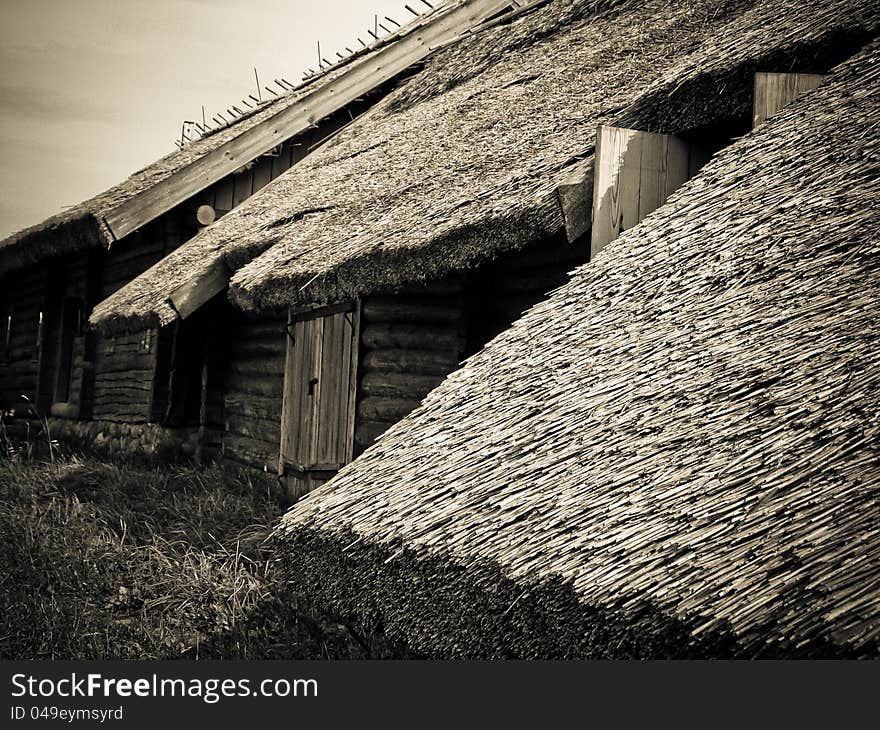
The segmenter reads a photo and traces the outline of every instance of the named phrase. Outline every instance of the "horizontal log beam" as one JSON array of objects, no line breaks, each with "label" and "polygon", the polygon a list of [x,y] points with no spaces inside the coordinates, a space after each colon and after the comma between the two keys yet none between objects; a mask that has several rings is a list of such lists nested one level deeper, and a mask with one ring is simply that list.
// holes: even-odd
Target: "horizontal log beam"
[{"label": "horizontal log beam", "polygon": [[235,373],[230,373],[228,380],[228,387],[229,391],[236,391],[243,394],[251,394],[281,398],[283,385],[283,378],[256,377],[252,375],[242,375]]},{"label": "horizontal log beam", "polygon": [[230,361],[228,366],[230,372],[245,375],[252,375],[275,376],[279,378],[283,378],[285,357],[282,353],[274,353],[272,354],[266,354],[261,357],[247,358],[237,358]]},{"label": "horizontal log beam", "polygon": [[355,434],[355,446],[362,450],[370,447],[392,424],[387,422],[375,421],[362,421],[358,423]]},{"label": "horizontal log beam", "polygon": [[275,398],[251,395],[227,394],[224,401],[224,407],[227,414],[231,415],[236,414],[246,418],[261,419],[280,423],[281,415],[281,398]]},{"label": "horizontal log beam", "polygon": [[393,423],[401,419],[413,411],[420,404],[420,400],[409,400],[379,397],[366,397],[358,404],[357,413],[358,418],[367,421],[382,421]]},{"label": "horizontal log beam", "polygon": [[453,326],[430,326],[400,323],[396,324],[388,323],[366,324],[363,330],[361,340],[364,346],[368,348],[408,348],[438,351],[448,351],[457,355],[463,351],[465,342],[464,335],[460,328]]},{"label": "horizontal log beam", "polygon": [[273,473],[277,472],[279,443],[265,442],[249,437],[226,433],[223,438],[223,447],[224,457],[233,461],[261,470]]},{"label": "horizontal log beam", "polygon": [[226,413],[226,430],[230,433],[255,439],[265,442],[270,443],[280,444],[280,418],[274,422],[270,422],[258,419],[253,419]]},{"label": "horizontal log beam", "polygon": [[451,323],[461,321],[463,309],[459,302],[448,303],[442,300],[419,299],[402,297],[368,297],[363,304],[363,315],[367,322],[402,322]]},{"label": "horizontal log beam", "polygon": [[362,393],[367,396],[379,396],[409,400],[420,400],[441,383],[445,375],[431,375],[427,376],[402,373],[368,372],[361,379],[360,388]]},{"label": "horizontal log beam", "polygon": [[454,352],[439,350],[396,349],[376,349],[367,352],[362,361],[364,371],[380,371],[398,373],[409,373],[421,375],[446,375],[459,367],[459,359]]},{"label": "horizontal log beam", "polygon": [[181,319],[186,319],[213,297],[225,290],[229,277],[229,272],[222,258],[217,258],[211,264],[174,290],[169,297],[170,303]]}]

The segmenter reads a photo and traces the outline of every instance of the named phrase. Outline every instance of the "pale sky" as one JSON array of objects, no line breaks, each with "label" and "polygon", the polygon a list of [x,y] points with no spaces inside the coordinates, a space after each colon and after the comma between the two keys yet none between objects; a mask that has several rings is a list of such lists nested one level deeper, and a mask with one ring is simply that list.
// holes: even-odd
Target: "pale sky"
[{"label": "pale sky", "polygon": [[403,3],[423,12],[428,7],[417,0],[0,0],[0,238],[24,228],[112,186],[143,166],[174,150],[183,119],[200,120],[202,104],[209,118],[256,91],[253,70],[256,65],[263,86],[281,76],[296,84],[307,67],[317,67],[317,40],[326,59],[337,59],[335,52],[358,48],[357,35],[369,43],[374,14],[404,23],[413,17]]}]

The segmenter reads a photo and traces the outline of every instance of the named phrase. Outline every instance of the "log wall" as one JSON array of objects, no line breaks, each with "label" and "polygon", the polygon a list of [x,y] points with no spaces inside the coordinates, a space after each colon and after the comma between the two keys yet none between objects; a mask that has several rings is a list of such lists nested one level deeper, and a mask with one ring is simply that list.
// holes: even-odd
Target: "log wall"
[{"label": "log wall", "polygon": [[523,251],[508,253],[460,277],[380,295],[366,297],[362,302],[361,347],[355,430],[355,458],[392,425],[407,415],[450,373],[457,368],[463,358],[477,351],[553,289],[566,283],[570,272],[589,258],[588,243],[568,244],[564,234]]},{"label": "log wall", "polygon": [[102,337],[96,348],[94,368],[94,400],[92,406],[92,414],[95,419],[123,423],[145,423],[151,420],[151,414],[156,367],[157,332],[153,329],[142,332]]},{"label": "log wall", "polygon": [[564,235],[560,235],[521,251],[508,253],[481,267],[470,275],[467,288],[467,345],[465,355],[474,354],[499,333],[506,329],[527,310],[546,297],[549,292],[567,282],[572,271],[589,260],[589,242],[587,236],[574,243],[568,243]]},{"label": "log wall", "polygon": [[363,300],[360,337],[361,351],[358,385],[354,454],[355,458],[389,427],[412,411],[428,393],[458,366],[466,346],[465,294],[463,280],[455,279],[387,294],[367,297]]},{"label": "log wall", "polygon": [[[47,286],[47,271],[45,267],[32,267],[0,282],[0,317],[0,383],[0,408],[20,407],[26,403],[22,395],[35,404],[38,399],[38,379],[40,356],[40,349],[38,340],[40,328],[40,313],[44,311]],[[6,340],[8,318],[12,316],[8,347]]]},{"label": "log wall", "polygon": [[268,314],[258,317],[234,311],[229,316],[229,325],[226,332],[228,357],[223,404],[224,433],[223,438],[223,455],[227,460],[256,469],[276,473],[278,465],[279,455],[284,365],[286,349],[286,314]]}]

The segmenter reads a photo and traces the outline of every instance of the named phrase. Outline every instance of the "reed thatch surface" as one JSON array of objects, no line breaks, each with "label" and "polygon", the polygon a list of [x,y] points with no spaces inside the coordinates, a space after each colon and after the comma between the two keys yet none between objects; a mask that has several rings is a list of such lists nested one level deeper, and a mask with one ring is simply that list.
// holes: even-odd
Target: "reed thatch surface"
[{"label": "reed thatch surface", "polygon": [[676,655],[749,656],[879,656],[880,641],[880,299],[880,45],[841,66],[827,82],[721,153],[662,207],[576,272],[575,277],[470,360],[339,476],[295,506],[285,517],[279,535],[293,581],[331,608],[406,641],[418,653],[449,656]]},{"label": "reed thatch surface", "polygon": [[616,123],[648,129],[666,127],[681,131],[725,119],[749,117],[754,69],[823,71],[840,61],[877,32],[880,18],[871,3],[852,0],[763,0],[629,1],[557,0],[514,21],[467,37],[432,56],[425,70],[321,149],[104,304],[92,320],[102,329],[129,328],[168,323],[175,315],[165,302],[169,291],[222,258],[235,274],[230,287],[232,301],[246,309],[272,308],[290,303],[324,302],[437,277],[558,232],[563,224],[554,193],[557,182],[579,164],[590,164],[597,123]]}]

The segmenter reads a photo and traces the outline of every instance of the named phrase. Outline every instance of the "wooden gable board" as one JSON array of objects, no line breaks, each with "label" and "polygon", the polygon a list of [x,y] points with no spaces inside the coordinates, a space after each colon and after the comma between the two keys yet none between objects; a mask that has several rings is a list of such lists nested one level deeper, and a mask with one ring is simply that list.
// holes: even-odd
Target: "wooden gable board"
[{"label": "wooden gable board", "polygon": [[754,85],[753,126],[757,126],[774,115],[802,94],[817,87],[826,76],[821,74],[781,73],[760,72],[755,74]]}]

